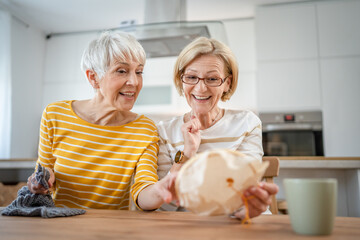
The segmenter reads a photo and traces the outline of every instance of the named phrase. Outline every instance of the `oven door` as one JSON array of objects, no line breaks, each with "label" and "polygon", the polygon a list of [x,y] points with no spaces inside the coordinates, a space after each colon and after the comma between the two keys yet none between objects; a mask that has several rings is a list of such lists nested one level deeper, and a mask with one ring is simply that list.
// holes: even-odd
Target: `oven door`
[{"label": "oven door", "polygon": [[263,132],[263,141],[264,155],[267,156],[323,156],[322,143],[322,135],[321,131],[305,130],[283,130],[276,131]]}]

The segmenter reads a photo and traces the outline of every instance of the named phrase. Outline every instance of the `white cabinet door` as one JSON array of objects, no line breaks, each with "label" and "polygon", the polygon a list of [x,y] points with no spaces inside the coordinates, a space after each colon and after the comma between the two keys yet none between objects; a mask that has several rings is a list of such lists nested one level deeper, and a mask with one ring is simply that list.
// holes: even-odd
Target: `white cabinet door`
[{"label": "white cabinet door", "polygon": [[259,111],[296,111],[317,110],[321,109],[320,82],[318,56],[316,17],[316,8],[314,3],[300,3],[298,4],[291,4],[271,6],[265,6],[257,8],[256,17],[256,34],[258,63],[257,88],[258,107]]},{"label": "white cabinet door", "polygon": [[177,98],[179,97],[174,86],[173,81],[173,71],[176,59],[176,57],[165,57],[161,58],[148,58],[145,65],[143,77],[143,87],[137,100],[134,107],[133,111],[144,114],[162,114],[166,113],[171,114],[176,114],[178,110],[182,108],[182,106],[178,106]]},{"label": "white cabinet door", "polygon": [[258,61],[271,60],[296,59],[301,59],[316,58],[318,55],[317,41],[316,24],[316,13],[314,4],[287,4],[289,5],[271,6],[266,6],[257,8],[255,21],[256,25],[256,36],[258,57]]},{"label": "white cabinet door", "polygon": [[224,21],[224,26],[226,30],[226,33],[228,41],[228,45],[231,49],[236,57],[239,65],[239,72],[255,72],[256,68],[256,62],[255,39],[255,24],[253,19],[242,19],[238,20],[228,20]]},{"label": "white cabinet door", "polygon": [[234,94],[229,101],[219,103],[221,107],[232,109],[248,109],[257,112],[256,93],[256,62],[255,39],[255,28],[254,21],[248,19],[246,20],[243,19],[239,20],[228,20],[224,22],[229,46],[238,60],[239,72],[237,88]]},{"label": "white cabinet door", "polygon": [[328,57],[350,55],[360,55],[360,1],[326,1],[324,2],[319,2],[317,5],[318,18],[319,32],[320,54],[321,57]]},{"label": "white cabinet door", "polygon": [[359,135],[360,137],[360,106],[360,57],[355,58],[327,59],[321,61],[322,88],[323,104],[324,131],[325,147],[326,156],[360,156]]},{"label": "white cabinet door", "polygon": [[318,61],[316,60],[310,60],[306,61],[266,62],[259,64],[258,83],[257,91],[258,97],[258,103],[259,111],[267,112],[268,111],[274,111],[317,110],[321,109],[321,103]]}]

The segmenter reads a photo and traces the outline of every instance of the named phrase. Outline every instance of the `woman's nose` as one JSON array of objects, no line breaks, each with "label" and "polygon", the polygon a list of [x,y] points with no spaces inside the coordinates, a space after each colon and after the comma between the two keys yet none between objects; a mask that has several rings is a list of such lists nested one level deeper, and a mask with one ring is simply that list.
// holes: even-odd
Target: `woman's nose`
[{"label": "woman's nose", "polygon": [[196,89],[197,87],[197,90],[205,91],[207,88],[207,87],[203,79],[199,80],[199,81],[195,86]]},{"label": "woman's nose", "polygon": [[136,73],[132,73],[130,74],[129,74],[126,84],[129,85],[137,86],[139,84],[139,80],[137,75]]}]

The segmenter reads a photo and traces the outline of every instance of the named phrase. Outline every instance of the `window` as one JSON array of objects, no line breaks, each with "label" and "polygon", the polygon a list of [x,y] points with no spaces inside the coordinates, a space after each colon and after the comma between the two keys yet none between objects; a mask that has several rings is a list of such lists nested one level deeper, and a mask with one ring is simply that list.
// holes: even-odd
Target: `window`
[{"label": "window", "polygon": [[10,144],[11,114],[11,49],[10,45],[11,31],[10,29],[11,25],[11,15],[8,13],[0,9],[0,158],[10,158]]}]

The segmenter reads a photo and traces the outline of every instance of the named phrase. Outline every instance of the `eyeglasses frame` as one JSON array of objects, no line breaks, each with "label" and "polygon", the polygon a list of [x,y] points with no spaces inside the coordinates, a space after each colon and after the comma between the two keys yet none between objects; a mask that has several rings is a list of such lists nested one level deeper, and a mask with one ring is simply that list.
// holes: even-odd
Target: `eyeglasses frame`
[{"label": "eyeglasses frame", "polygon": [[209,87],[218,87],[222,85],[230,75],[229,75],[224,78],[219,78],[221,79],[221,83],[219,85],[215,86],[210,86],[207,84],[206,83],[205,79],[207,78],[201,78],[197,76],[196,76],[198,80],[197,81],[195,84],[188,83],[184,82],[183,78],[185,75],[186,74],[182,74],[180,77],[181,81],[185,84],[191,85],[195,85],[199,83],[200,80],[203,80],[205,85]]}]

